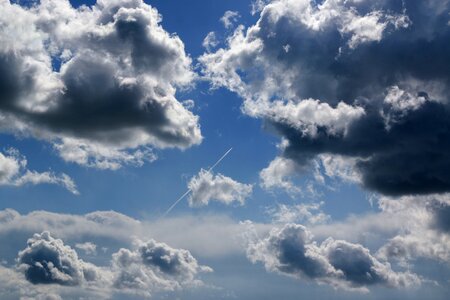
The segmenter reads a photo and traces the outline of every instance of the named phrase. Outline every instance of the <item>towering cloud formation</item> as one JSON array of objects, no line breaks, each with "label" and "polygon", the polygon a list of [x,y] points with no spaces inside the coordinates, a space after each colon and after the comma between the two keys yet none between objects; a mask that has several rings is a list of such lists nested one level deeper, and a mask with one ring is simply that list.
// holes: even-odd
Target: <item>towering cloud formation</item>
[{"label": "towering cloud formation", "polygon": [[450,174],[446,171],[450,166],[450,119],[449,92],[450,74],[447,67],[450,63],[450,50],[449,1],[354,1],[332,0],[318,1],[302,0],[257,1],[261,16],[256,24],[246,29],[241,25],[228,40],[228,47],[206,54],[200,58],[205,76],[210,79],[214,87],[224,86],[244,97],[243,111],[252,116],[264,119],[269,126],[285,139],[282,156],[305,167],[320,154],[338,155],[355,159],[354,167],[360,174],[362,183],[366,188],[388,195],[424,194],[450,191]]},{"label": "towering cloud formation", "polygon": [[65,160],[101,168],[118,168],[124,163],[139,164],[156,158],[148,147],[173,147],[184,148],[200,143],[202,138],[197,118],[175,98],[176,87],[187,87],[195,77],[191,69],[191,59],[185,54],[183,42],[176,36],[168,34],[160,25],[161,17],[156,10],[140,0],[129,0],[99,1],[92,7],[73,8],[67,0],[44,0],[29,8],[24,8],[5,0],[1,0],[0,37],[0,129],[29,134],[52,142]]}]

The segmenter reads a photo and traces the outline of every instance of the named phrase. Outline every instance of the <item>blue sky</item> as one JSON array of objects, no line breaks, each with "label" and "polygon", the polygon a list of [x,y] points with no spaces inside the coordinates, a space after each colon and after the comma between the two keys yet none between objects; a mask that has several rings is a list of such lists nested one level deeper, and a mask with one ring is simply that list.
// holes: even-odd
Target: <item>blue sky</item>
[{"label": "blue sky", "polygon": [[[449,64],[450,2],[381,1],[295,0],[251,1],[162,0],[66,1],[4,1],[0,1],[0,39],[0,124],[2,147],[0,151],[0,261],[0,298],[67,299],[212,299],[362,299],[447,299],[449,292],[450,268],[449,201],[450,181],[446,169],[449,165],[449,72],[444,66]],[[191,191],[166,217],[162,214],[186,191]],[[232,151],[210,173],[206,171],[231,147]]]}]

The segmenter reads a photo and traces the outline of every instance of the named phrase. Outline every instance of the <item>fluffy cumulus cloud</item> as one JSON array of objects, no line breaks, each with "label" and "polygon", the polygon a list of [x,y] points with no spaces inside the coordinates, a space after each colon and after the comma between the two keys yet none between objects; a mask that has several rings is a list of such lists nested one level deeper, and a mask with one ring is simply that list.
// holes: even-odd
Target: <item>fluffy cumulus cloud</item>
[{"label": "fluffy cumulus cloud", "polygon": [[247,252],[249,259],[254,262],[262,262],[268,271],[277,272],[285,275],[312,280],[321,283],[326,283],[338,288],[353,289],[367,291],[367,287],[373,285],[382,285],[390,287],[404,287],[421,283],[416,275],[406,272],[395,272],[388,263],[384,263],[375,258],[368,249],[359,244],[350,243],[346,241],[329,238],[319,244],[313,240],[313,236],[306,227],[293,223],[289,223],[280,228],[273,228],[266,237],[250,241]]},{"label": "fluffy cumulus cloud", "polygon": [[221,174],[214,174],[211,172],[202,169],[197,176],[195,176],[188,182],[188,187],[191,192],[188,200],[190,206],[202,206],[207,205],[211,201],[218,201],[227,204],[236,203],[240,205],[244,204],[246,199],[251,195],[253,187],[251,184],[246,184],[238,182],[229,177],[227,177]]},{"label": "fluffy cumulus cloud", "polygon": [[0,45],[0,126],[3,131],[29,135],[51,142],[65,160],[93,167],[115,169],[124,164],[140,165],[156,158],[151,149],[171,147],[186,148],[200,143],[202,139],[197,117],[184,107],[175,97],[177,88],[188,88],[195,76],[191,69],[191,58],[185,54],[183,42],[175,35],[168,34],[160,25],[161,17],[157,10],[139,0],[98,1],[91,7],[73,8],[69,1],[44,0],[28,8],[2,0],[0,4],[1,13]]},{"label": "fluffy cumulus cloud", "polygon": [[272,190],[276,188],[283,189],[290,194],[293,195],[300,193],[301,189],[292,181],[292,177],[300,173],[306,173],[308,169],[298,164],[294,161],[283,157],[276,157],[269,165],[260,172],[261,187],[267,190]]},{"label": "fluffy cumulus cloud", "polygon": [[[213,261],[247,254],[251,261],[263,263],[269,271],[326,284],[339,288],[364,291],[374,285],[401,287],[430,280],[446,283],[446,278],[430,278],[428,273],[419,278],[411,273],[420,273],[421,268],[416,268],[416,260],[425,259],[426,263],[447,263],[450,259],[450,237],[446,223],[448,210],[448,196],[437,195],[426,199],[409,197],[399,199],[383,198],[379,200],[380,212],[353,216],[343,220],[333,221],[322,209],[323,203],[306,203],[289,206],[281,205],[268,211],[274,222],[270,224],[252,223],[254,230],[247,230],[248,223],[240,223],[222,215],[196,216],[187,216],[151,221],[137,220],[113,211],[98,211],[83,215],[60,214],[38,211],[23,215],[12,209],[0,211],[0,256],[2,260],[0,267],[0,298],[16,299],[20,296],[38,298],[37,294],[60,294],[64,298],[80,298],[80,285],[85,297],[108,298],[117,293],[133,294],[139,297],[208,287],[200,282],[203,273],[212,271],[199,263],[205,258]],[[294,224],[298,222],[308,224],[308,228]]]},{"label": "fluffy cumulus cloud", "polygon": [[[209,267],[200,265],[188,250],[173,248],[164,243],[159,243],[152,239],[146,242],[136,239],[132,248],[122,248],[113,253],[110,264],[100,266],[84,261],[72,247],[64,244],[63,240],[52,237],[48,230],[39,234],[35,234],[27,242],[27,247],[19,252],[16,260],[17,264],[16,268],[10,268],[4,267],[0,268],[0,278],[7,273],[14,274],[17,279],[17,284],[21,283],[25,285],[30,282],[34,287],[29,287],[28,290],[39,292],[40,287],[49,286],[46,291],[70,291],[71,287],[83,286],[91,296],[96,295],[100,298],[105,298],[116,293],[127,293],[148,297],[157,292],[179,290],[183,288],[196,287],[204,284],[198,278],[199,273],[213,271]],[[77,244],[77,248],[86,250],[86,245]],[[25,281],[21,280],[17,273],[23,273]],[[6,284],[6,288],[13,288]]]},{"label": "fluffy cumulus cloud", "polygon": [[79,193],[73,180],[65,173],[59,174],[49,171],[43,172],[39,172],[27,169],[27,160],[18,150],[11,148],[4,153],[0,153],[0,185],[11,186],[16,186],[44,184],[54,184],[62,186],[75,195]]},{"label": "fluffy cumulus cloud", "polygon": [[48,231],[41,234],[36,234],[27,241],[27,248],[19,252],[17,260],[18,268],[23,271],[27,280],[34,284],[49,284],[72,285],[81,285],[83,281],[93,281],[98,279],[98,271],[96,267],[79,259],[75,250],[68,246],[64,245],[62,240],[53,238]]},{"label": "fluffy cumulus cloud", "polygon": [[163,243],[159,243],[153,240],[144,243],[139,241],[137,249],[133,250],[125,249],[120,249],[117,253],[113,254],[113,268],[115,273],[114,286],[122,290],[137,290],[146,293],[156,289],[172,290],[180,288],[185,285],[189,286],[201,284],[201,281],[196,280],[196,275],[200,272],[208,272],[213,270],[208,267],[199,265],[197,261],[188,250],[180,249],[175,249]]},{"label": "fluffy cumulus cloud", "polygon": [[[450,167],[449,144],[450,129],[449,73],[446,66],[450,64],[450,52],[449,1],[355,1],[333,0],[320,1],[300,0],[255,1],[254,12],[260,14],[257,23],[247,28],[241,25],[227,38],[227,46],[202,56],[203,75],[211,81],[213,87],[225,87],[241,96],[245,100],[242,109],[246,114],[263,119],[269,129],[286,139],[281,156],[301,166],[309,166],[322,155],[341,157],[351,163],[353,172],[339,173],[371,190],[390,196],[439,193],[450,191],[450,177],[446,170]],[[279,159],[273,163],[272,169],[281,164]]]},{"label": "fluffy cumulus cloud", "polygon": [[[294,159],[282,156],[278,156],[270,162],[268,166],[260,171],[260,186],[267,191],[271,191],[283,190],[292,197],[303,196],[319,196],[316,190],[316,186],[326,187],[330,189],[334,189],[337,183],[361,183],[361,174],[355,166],[358,161],[356,158],[339,155],[327,154],[320,154],[313,160],[300,162]],[[306,178],[306,188],[302,189],[299,180]],[[280,146],[281,150],[288,146],[288,141],[284,140]]]}]

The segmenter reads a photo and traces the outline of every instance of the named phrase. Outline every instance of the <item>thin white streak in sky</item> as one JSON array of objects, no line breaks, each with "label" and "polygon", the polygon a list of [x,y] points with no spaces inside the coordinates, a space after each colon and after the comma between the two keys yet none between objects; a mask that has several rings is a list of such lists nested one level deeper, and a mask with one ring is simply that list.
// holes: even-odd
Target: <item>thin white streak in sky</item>
[{"label": "thin white streak in sky", "polygon": [[[191,191],[191,189],[189,189],[172,204],[169,208],[161,217],[162,218],[166,217],[177,204],[188,195]],[[219,158],[217,162],[214,164],[208,169],[207,173],[210,173],[226,156],[230,153],[233,148],[230,148],[223,156]]]}]

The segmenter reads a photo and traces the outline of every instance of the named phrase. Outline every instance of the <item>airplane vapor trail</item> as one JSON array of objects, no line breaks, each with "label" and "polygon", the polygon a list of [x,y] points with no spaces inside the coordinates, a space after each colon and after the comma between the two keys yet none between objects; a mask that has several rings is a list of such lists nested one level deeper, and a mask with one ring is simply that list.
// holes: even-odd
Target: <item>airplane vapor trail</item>
[{"label": "airplane vapor trail", "polygon": [[[174,207],[182,200],[191,192],[191,189],[188,189],[185,193],[178,198],[169,208],[161,217],[162,218],[163,218],[169,214]],[[231,152],[233,148],[231,148],[215,162],[207,171],[207,173],[210,173],[226,156]]]}]

